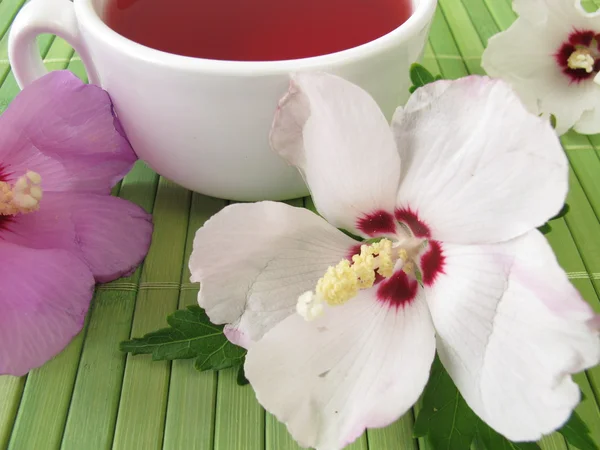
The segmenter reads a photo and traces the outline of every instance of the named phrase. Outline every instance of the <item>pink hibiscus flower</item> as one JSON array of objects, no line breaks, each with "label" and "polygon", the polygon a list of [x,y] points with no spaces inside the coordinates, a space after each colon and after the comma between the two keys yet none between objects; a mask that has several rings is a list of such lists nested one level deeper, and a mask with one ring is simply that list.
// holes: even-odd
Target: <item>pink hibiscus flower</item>
[{"label": "pink hibiscus flower", "polygon": [[84,84],[69,71],[56,71],[38,80],[23,90],[0,117],[0,254],[4,263],[0,267],[0,374],[22,375],[46,362],[62,350],[81,329],[92,297],[95,281],[107,282],[132,272],[143,259],[150,245],[152,230],[151,217],[138,206],[110,195],[111,188],[128,172],[137,159],[115,115],[108,94],[99,87]]}]

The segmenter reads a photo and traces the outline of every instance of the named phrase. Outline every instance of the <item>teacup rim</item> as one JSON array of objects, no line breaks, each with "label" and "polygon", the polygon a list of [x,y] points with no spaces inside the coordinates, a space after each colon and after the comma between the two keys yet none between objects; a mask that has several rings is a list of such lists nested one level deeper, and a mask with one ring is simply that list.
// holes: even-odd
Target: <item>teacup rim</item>
[{"label": "teacup rim", "polygon": [[405,41],[417,35],[424,27],[428,26],[437,6],[438,0],[420,0],[410,17],[396,28],[390,32],[376,39],[359,46],[328,54],[298,59],[270,61],[244,61],[220,60],[192,57],[174,54],[149,47],[126,38],[109,27],[102,19],[96,11],[93,4],[94,0],[74,0],[74,5],[78,19],[84,19],[90,32],[98,36],[103,35],[108,44],[136,58],[160,65],[173,67],[183,70],[207,72],[216,72],[224,74],[256,76],[276,75],[284,73],[331,68],[346,64],[352,60],[359,60],[385,50],[390,47],[397,45],[398,41]]}]

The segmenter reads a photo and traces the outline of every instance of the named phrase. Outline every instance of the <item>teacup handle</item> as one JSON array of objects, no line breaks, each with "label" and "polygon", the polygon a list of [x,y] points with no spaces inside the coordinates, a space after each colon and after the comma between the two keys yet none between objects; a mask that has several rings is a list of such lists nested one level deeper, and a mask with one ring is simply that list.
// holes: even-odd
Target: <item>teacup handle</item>
[{"label": "teacup handle", "polygon": [[8,49],[8,54],[13,73],[20,88],[22,88],[48,73],[43,63],[36,41],[37,36],[44,33],[49,33],[61,37],[70,44],[79,55],[86,69],[89,81],[94,84],[98,84],[98,79],[84,44],[81,38],[73,3],[69,0],[30,0],[19,12],[12,25],[9,36]]}]

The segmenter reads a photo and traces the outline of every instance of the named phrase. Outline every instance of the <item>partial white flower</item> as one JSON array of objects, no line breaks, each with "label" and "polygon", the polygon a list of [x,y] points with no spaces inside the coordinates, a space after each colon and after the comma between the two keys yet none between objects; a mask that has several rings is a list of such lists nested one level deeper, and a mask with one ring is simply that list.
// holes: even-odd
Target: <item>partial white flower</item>
[{"label": "partial white flower", "polygon": [[510,83],[533,113],[546,115],[553,114],[557,120],[556,132],[561,135],[573,127],[578,132],[585,134],[600,133],[600,25],[600,12],[588,13],[583,9],[579,0],[513,0],[513,7],[519,17],[507,30],[499,33],[490,39],[482,57],[482,66],[490,76],[501,78]]},{"label": "partial white flower", "polygon": [[[190,265],[193,282],[202,282],[198,301],[215,323],[225,323],[229,339],[248,348],[245,370],[260,403],[282,421],[299,444],[319,450],[338,450],[359,437],[367,427],[382,427],[396,420],[416,402],[427,382],[435,349],[470,407],[493,428],[511,440],[535,440],[563,425],[580,399],[580,392],[570,376],[600,362],[600,341],[593,311],[569,282],[544,237],[535,229],[561,210],[568,188],[568,163],[559,142],[549,123],[529,113],[506,83],[481,76],[437,82],[416,90],[404,109],[397,109],[391,129],[373,99],[356,85],[327,74],[301,74],[294,77],[288,94],[280,103],[271,136],[274,149],[303,173],[322,218],[307,210],[273,202],[231,205],[211,218],[196,234]],[[360,244],[337,229],[345,229],[368,240]]]}]

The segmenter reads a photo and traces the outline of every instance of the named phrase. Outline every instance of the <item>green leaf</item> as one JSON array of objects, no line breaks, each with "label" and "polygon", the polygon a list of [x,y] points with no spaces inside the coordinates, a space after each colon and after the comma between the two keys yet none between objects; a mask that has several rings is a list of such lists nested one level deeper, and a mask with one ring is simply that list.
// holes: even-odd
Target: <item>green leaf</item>
[{"label": "green leaf", "polygon": [[456,388],[452,380],[446,372],[438,358],[433,363],[429,381],[424,392],[422,406],[414,424],[414,433],[416,437],[427,436],[434,449],[455,450],[464,450],[469,448],[477,432],[476,422],[478,418],[468,406]]},{"label": "green leaf", "polygon": [[435,77],[424,67],[419,64],[415,63],[410,66],[410,78],[414,86],[418,88],[435,81]]},{"label": "green leaf", "polygon": [[249,384],[249,380],[245,377],[244,366],[240,364],[237,375],[237,383],[239,386],[243,386]]},{"label": "green leaf", "polygon": [[477,438],[486,450],[541,450],[538,444],[534,442],[514,442],[510,441],[492,429],[477,417],[476,425],[477,427]]},{"label": "green leaf", "polygon": [[122,342],[119,350],[134,354],[151,354],[153,360],[195,359],[195,368],[201,371],[208,370],[219,370],[242,365],[245,357],[246,350],[229,342],[223,333],[223,325],[213,325],[202,308],[192,305],[183,310],[179,310],[168,316],[167,320],[169,327],[149,333],[142,337]]},{"label": "green leaf", "polygon": [[344,229],[339,228],[338,230],[344,233],[345,234],[349,237],[359,242],[362,242],[363,240],[364,239]]},{"label": "green leaf", "polygon": [[[436,358],[432,366],[430,379],[424,391],[421,409],[415,421],[414,430],[415,437],[427,436],[433,449],[456,450],[462,450],[469,449],[474,439],[486,450],[541,450],[537,443],[531,442],[511,442],[484,423],[468,406],[438,358]],[[581,450],[589,450],[585,448]]]},{"label": "green leaf", "polygon": [[410,68],[410,78],[413,84],[409,89],[409,91],[412,95],[418,88],[430,83],[443,79],[441,75],[434,76],[423,66],[417,63],[413,63]]},{"label": "green leaf", "polygon": [[573,412],[569,420],[559,431],[565,438],[569,445],[573,446],[580,450],[599,450],[598,445],[593,440],[590,435],[590,429],[588,427],[577,413]]},{"label": "green leaf", "polygon": [[570,207],[568,203],[565,203],[559,213],[550,219],[551,220],[555,220],[563,217],[570,211]]},{"label": "green leaf", "polygon": [[551,225],[548,223],[547,223],[543,225],[537,228],[544,235],[549,233],[552,229]]},{"label": "green leaf", "polygon": [[414,270],[415,272],[415,277],[420,286],[423,287],[422,273],[419,269],[419,268],[415,266]]},{"label": "green leaf", "polygon": [[539,231],[544,235],[549,233],[552,229],[552,228],[549,222],[563,217],[569,212],[570,208],[569,203],[565,203],[559,213],[553,217],[546,223],[538,228]]},{"label": "green leaf", "polygon": [[545,116],[545,113],[540,113],[538,116],[538,117],[543,118],[548,117],[548,119],[552,128],[555,129],[556,129],[557,120],[555,115],[553,114],[548,115],[550,116]]},{"label": "green leaf", "polygon": [[360,244],[368,245],[371,245],[379,242],[387,238],[381,237],[375,237],[377,238],[373,238],[365,240]]}]

